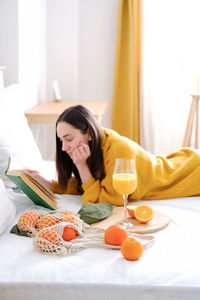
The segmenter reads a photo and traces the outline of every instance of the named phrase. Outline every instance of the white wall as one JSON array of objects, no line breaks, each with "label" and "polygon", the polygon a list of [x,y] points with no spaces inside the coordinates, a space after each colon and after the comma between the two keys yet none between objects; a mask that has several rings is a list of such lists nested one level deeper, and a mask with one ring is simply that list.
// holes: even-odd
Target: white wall
[{"label": "white wall", "polygon": [[78,91],[78,50],[79,30],[78,26],[79,24],[78,20],[79,12],[79,0],[72,0],[48,0],[47,5],[47,96],[48,100],[53,99],[52,84],[52,80],[58,80],[62,98],[65,99],[77,99]]},{"label": "white wall", "polygon": [[[115,46],[117,24],[118,0],[30,0],[1,0],[0,5],[0,37],[2,46],[0,48],[0,65],[6,65],[7,69],[5,73],[5,85],[18,82],[24,87],[25,93],[23,106],[25,110],[36,105],[36,103],[46,102],[53,99],[52,84],[52,80],[58,80],[62,98],[73,100],[106,100],[109,104],[109,108],[101,124],[106,127],[111,127],[111,117],[113,89]],[[35,125],[30,125],[42,153],[45,159],[54,159],[55,139],[55,131],[53,126]]]},{"label": "white wall", "polygon": [[75,1],[67,0],[48,0],[47,5],[47,99],[53,99],[52,84],[52,80],[58,80],[62,98],[76,100],[105,100],[109,102],[109,109],[103,120],[103,125],[107,127],[111,127],[111,114],[113,90],[114,63],[117,22],[118,4],[118,0],[73,0]]},{"label": "white wall", "polygon": [[118,0],[85,0],[79,2],[79,57],[78,68],[79,66],[78,79],[78,99],[95,100],[104,100],[109,102],[109,108],[102,122],[105,127],[111,127],[111,117],[113,93],[114,68],[114,64],[116,40],[117,24],[118,4]]},{"label": "white wall", "polygon": [[14,0],[1,0],[0,3],[0,66],[8,66],[4,74],[4,79],[5,85],[9,85],[18,82],[18,0],[12,1]]},{"label": "white wall", "polygon": [[18,66],[19,80],[18,80],[24,91],[23,104],[24,110],[34,106],[38,103],[42,102],[46,100],[46,57],[46,0],[18,0],[18,15],[19,19],[18,26],[18,42],[19,46],[18,53]]}]

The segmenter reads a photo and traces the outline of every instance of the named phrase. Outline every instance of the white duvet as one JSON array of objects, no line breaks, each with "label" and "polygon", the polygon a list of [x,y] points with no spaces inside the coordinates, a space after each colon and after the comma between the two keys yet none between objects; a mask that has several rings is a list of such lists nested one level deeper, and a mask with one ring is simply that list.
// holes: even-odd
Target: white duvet
[{"label": "white duvet", "polygon": [[[13,299],[17,300],[54,299],[87,299],[91,300],[114,299],[148,299],[170,299],[194,300],[200,298],[200,197],[193,197],[147,202],[155,209],[163,212],[169,216],[170,220],[168,227],[154,234],[155,240],[154,244],[144,252],[140,260],[131,262],[124,259],[119,250],[96,248],[85,249],[73,254],[62,257],[51,254],[43,254],[33,247],[31,238],[18,236],[9,232],[11,228],[17,221],[21,213],[29,209],[40,209],[23,194],[9,191],[9,196],[16,205],[16,218],[10,226],[0,237],[0,300]],[[65,208],[77,212],[82,204],[80,196],[63,195],[58,200],[58,210]],[[143,203],[148,201],[139,201]]]}]

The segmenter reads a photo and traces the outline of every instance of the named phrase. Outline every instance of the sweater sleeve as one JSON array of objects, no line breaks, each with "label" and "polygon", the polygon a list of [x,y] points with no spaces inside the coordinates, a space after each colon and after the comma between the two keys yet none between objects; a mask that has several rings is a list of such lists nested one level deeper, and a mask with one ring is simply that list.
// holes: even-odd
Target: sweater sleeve
[{"label": "sweater sleeve", "polygon": [[66,189],[61,189],[59,186],[57,181],[53,180],[52,181],[53,185],[52,183],[52,187],[51,189],[53,193],[62,194],[72,194],[76,195],[80,194],[78,187],[78,183],[77,179],[73,176],[68,180],[68,183]]},{"label": "sweater sleeve", "polygon": [[82,198],[84,204],[85,203],[93,203],[97,202],[102,203],[109,203],[113,205],[123,205],[123,198],[121,194],[116,193],[112,186],[112,176],[107,176],[102,181],[98,180],[93,179],[95,178],[90,179],[81,185],[84,191]]}]

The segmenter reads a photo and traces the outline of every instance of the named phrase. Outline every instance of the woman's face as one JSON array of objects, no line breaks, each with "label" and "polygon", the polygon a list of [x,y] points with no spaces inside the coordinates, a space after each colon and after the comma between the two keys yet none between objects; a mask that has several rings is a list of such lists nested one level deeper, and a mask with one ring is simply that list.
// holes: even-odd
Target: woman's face
[{"label": "woman's face", "polygon": [[68,123],[63,121],[64,122],[59,122],[57,126],[57,135],[60,140],[62,143],[62,151],[66,152],[71,158],[73,151],[77,148],[82,144],[87,144],[88,146],[88,143],[91,138],[89,131],[84,134],[78,129],[77,129]]}]

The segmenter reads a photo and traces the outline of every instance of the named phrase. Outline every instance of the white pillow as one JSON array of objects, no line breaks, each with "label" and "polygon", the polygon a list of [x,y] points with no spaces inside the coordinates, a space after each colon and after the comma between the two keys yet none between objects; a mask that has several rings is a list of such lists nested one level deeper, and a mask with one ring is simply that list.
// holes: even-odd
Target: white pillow
[{"label": "white pillow", "polygon": [[3,181],[0,178],[0,234],[8,227],[13,220],[15,216],[16,212],[16,208],[14,204],[9,198],[6,191]]},{"label": "white pillow", "polygon": [[5,185],[8,187],[10,182],[5,175],[4,175],[8,164],[8,160],[9,156],[14,156],[21,164],[23,168],[29,168],[38,169],[42,161],[42,157],[27,122],[27,120],[21,107],[23,102],[22,93],[19,84],[14,84],[0,90],[0,176],[4,181]]}]

